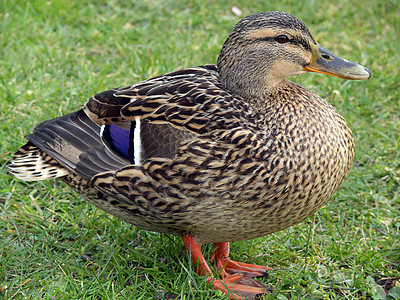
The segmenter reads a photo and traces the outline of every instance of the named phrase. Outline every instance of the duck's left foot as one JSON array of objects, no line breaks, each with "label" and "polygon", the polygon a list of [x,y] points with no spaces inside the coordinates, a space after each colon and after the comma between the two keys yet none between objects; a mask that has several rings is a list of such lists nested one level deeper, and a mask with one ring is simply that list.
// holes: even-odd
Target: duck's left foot
[{"label": "duck's left foot", "polygon": [[216,264],[217,270],[221,273],[221,277],[224,278],[232,274],[241,273],[251,278],[254,277],[269,277],[268,271],[273,268],[239,262],[229,259],[229,242],[223,243],[214,243],[214,251],[211,258],[211,262]]},{"label": "duck's left foot", "polygon": [[263,284],[254,279],[248,277],[244,274],[240,273],[235,273],[237,274],[229,275],[220,280],[215,280],[211,282],[214,288],[221,291],[232,299],[244,299],[253,300],[258,295],[262,295],[271,290]]},{"label": "duck's left foot", "polygon": [[202,254],[200,245],[195,242],[193,236],[189,235],[184,235],[183,240],[186,248],[190,254],[193,264],[197,266],[197,273],[203,276],[207,276],[207,281],[217,290],[221,291],[232,299],[246,299],[253,300],[257,295],[261,295],[272,290],[251,277],[266,276],[267,272],[270,268],[232,261],[229,257],[229,243],[213,243],[218,248],[213,252],[212,259],[217,265],[217,268],[221,275],[222,279],[217,279],[213,276],[212,272]]}]

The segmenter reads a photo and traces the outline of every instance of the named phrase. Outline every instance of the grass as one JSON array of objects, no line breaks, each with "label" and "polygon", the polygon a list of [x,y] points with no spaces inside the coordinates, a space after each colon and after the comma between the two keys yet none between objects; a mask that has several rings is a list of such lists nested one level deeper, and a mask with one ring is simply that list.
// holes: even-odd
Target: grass
[{"label": "grass", "polygon": [[[178,1],[172,0],[126,1],[53,1],[35,0],[20,2],[2,0],[0,4],[0,74],[0,228],[0,297],[6,299],[224,299],[219,292],[213,292],[203,278],[195,275],[179,238],[140,230],[102,212],[84,201],[63,184],[56,181],[27,183],[16,180],[7,171],[6,165],[12,155],[25,141],[24,137],[41,121],[73,111],[90,96],[103,90],[128,84],[177,69],[214,62],[222,44],[232,26],[242,18],[232,14],[232,1]],[[304,75],[293,79],[326,98],[340,111],[352,128],[356,143],[356,159],[350,175],[333,199],[314,216],[294,227],[256,240],[232,243],[232,258],[275,268],[263,282],[275,290],[265,298],[283,299],[398,299],[400,271],[400,106],[399,1],[360,0],[332,1],[325,2],[288,0],[273,2],[239,0],[233,3],[246,15],[266,10],[282,10],[292,13],[304,21],[319,42],[334,53],[369,67],[373,74],[371,81],[352,82],[315,74]]]}]

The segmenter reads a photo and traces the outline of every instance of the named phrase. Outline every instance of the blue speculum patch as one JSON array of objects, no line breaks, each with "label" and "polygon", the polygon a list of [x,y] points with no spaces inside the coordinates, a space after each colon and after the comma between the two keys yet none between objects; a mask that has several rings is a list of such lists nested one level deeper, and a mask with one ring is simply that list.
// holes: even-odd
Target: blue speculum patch
[{"label": "blue speculum patch", "polygon": [[124,129],[116,125],[112,124],[106,126],[104,130],[103,136],[107,142],[111,145],[113,149],[121,155],[126,157],[127,159],[129,156],[129,144],[130,130]]}]

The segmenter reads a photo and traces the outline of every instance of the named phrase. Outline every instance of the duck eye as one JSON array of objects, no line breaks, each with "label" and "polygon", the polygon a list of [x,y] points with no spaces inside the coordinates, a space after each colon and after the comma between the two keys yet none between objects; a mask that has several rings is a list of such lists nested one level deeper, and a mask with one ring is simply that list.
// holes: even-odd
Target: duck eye
[{"label": "duck eye", "polygon": [[276,41],[279,43],[286,43],[290,40],[289,39],[286,35],[280,35],[276,37]]}]

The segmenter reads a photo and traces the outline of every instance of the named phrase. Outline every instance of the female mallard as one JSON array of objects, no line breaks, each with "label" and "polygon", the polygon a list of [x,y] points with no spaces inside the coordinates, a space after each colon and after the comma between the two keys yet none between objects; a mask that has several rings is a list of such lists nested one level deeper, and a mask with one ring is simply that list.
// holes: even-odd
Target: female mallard
[{"label": "female mallard", "polygon": [[[268,268],[232,261],[229,257],[229,242],[257,238],[286,228],[302,221],[319,209],[337,190],[348,174],[354,155],[354,144],[352,134],[346,122],[329,103],[304,88],[284,78],[312,71],[348,79],[370,79],[370,73],[366,68],[335,56],[317,44],[302,21],[284,12],[265,12],[246,17],[233,28],[223,46],[216,65],[207,65],[183,70],[167,74],[132,85],[103,92],[89,99],[82,110],[39,124],[28,138],[29,142],[17,152],[10,165],[11,172],[22,180],[38,180],[60,177],[90,202],[109,213],[143,229],[182,236],[193,263],[199,263],[198,273],[207,277],[213,287],[231,296],[252,298],[268,289],[252,277],[265,275]],[[200,244],[214,242],[215,249],[211,259],[221,273],[222,280],[216,280],[201,253]]]}]

